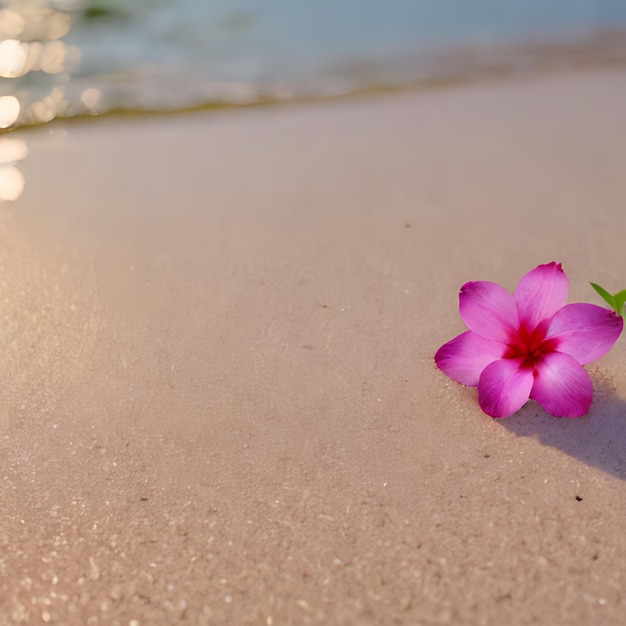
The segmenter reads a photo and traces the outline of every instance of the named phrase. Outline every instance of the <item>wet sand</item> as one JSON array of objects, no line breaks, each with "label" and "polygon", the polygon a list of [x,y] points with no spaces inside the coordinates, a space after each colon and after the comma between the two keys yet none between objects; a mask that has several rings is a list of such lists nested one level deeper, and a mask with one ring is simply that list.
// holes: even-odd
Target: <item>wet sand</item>
[{"label": "wet sand", "polygon": [[570,300],[601,303],[587,283],[589,279],[615,291],[626,287],[624,268],[625,202],[626,72],[617,70],[443,90],[168,117],[52,126],[21,134],[30,152],[21,165],[27,184],[21,199],[0,209],[0,375],[0,623],[40,624],[359,624],[626,624],[626,337],[602,360],[588,366],[596,391],[590,416],[577,420],[553,419],[532,402],[507,420],[493,420],[479,411],[475,391],[450,382],[433,364],[435,349],[461,331],[456,294],[466,280],[493,280],[512,290],[520,277],[540,262],[561,261],[571,281]]}]

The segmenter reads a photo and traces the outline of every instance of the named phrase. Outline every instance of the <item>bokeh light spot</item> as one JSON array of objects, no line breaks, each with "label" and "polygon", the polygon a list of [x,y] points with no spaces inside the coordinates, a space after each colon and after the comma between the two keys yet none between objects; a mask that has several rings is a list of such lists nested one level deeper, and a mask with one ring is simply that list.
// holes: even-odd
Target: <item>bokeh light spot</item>
[{"label": "bokeh light spot", "polygon": [[2,165],[0,168],[0,200],[7,201],[14,201],[18,199],[23,192],[25,181],[21,172],[14,165]]},{"label": "bokeh light spot", "polygon": [[7,128],[13,124],[19,118],[21,106],[16,96],[9,95],[9,96],[0,96],[0,128]]},{"label": "bokeh light spot", "polygon": [[0,43],[0,76],[10,78],[21,76],[28,57],[28,45],[14,39],[6,39]]},{"label": "bokeh light spot", "polygon": [[82,93],[80,97],[83,104],[89,109],[93,111],[102,97],[102,93],[97,89],[93,88],[89,88]]},{"label": "bokeh light spot", "polygon": [[10,8],[7,8],[0,10],[0,39],[18,39],[24,29],[25,23],[24,17],[18,12]]},{"label": "bokeh light spot", "polygon": [[19,139],[3,137],[0,140],[0,165],[14,163],[23,159],[27,156],[28,148],[25,142]]}]

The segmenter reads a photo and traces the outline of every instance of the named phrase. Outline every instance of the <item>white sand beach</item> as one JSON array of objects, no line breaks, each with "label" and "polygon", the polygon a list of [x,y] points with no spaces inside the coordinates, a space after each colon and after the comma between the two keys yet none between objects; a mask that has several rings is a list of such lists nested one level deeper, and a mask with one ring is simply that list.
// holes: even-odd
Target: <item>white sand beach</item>
[{"label": "white sand beach", "polygon": [[480,411],[475,391],[450,382],[433,364],[434,351],[464,328],[458,312],[458,289],[468,280],[492,280],[512,290],[521,276],[540,263],[561,261],[570,281],[570,301],[602,303],[587,283],[592,280],[614,291],[626,288],[624,241],[626,234],[626,70],[617,69],[326,101],[147,118],[108,118],[88,123],[54,124],[11,134],[28,145],[22,197],[0,208],[0,622],[4,624],[248,624],[419,625],[626,624],[626,336],[605,357],[588,366],[596,391],[589,416],[573,420],[553,418],[532,401],[508,420],[494,420]]}]

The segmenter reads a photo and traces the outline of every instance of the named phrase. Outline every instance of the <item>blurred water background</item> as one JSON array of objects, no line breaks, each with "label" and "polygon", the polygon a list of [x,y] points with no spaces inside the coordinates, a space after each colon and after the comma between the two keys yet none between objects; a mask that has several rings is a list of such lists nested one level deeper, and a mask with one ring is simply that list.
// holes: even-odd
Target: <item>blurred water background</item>
[{"label": "blurred water background", "polygon": [[168,111],[324,96],[458,80],[470,77],[533,71],[540,67],[626,60],[626,0],[115,0],[0,0],[0,129],[47,122],[59,116],[94,115],[115,111]]}]

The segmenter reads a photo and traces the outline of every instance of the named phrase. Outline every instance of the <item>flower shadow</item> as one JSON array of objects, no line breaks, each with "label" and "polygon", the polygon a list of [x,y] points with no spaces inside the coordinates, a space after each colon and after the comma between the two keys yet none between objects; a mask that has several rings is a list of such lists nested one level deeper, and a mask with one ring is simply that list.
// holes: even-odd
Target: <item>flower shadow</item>
[{"label": "flower shadow", "polygon": [[607,386],[597,388],[592,407],[589,414],[585,417],[576,419],[556,418],[543,411],[539,405],[533,402],[528,403],[523,409],[509,418],[501,421],[502,425],[519,436],[531,437],[536,436],[542,444],[557,448],[589,465],[626,481],[626,400],[620,398]]}]

